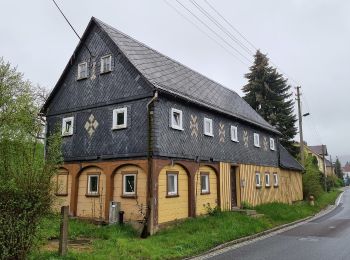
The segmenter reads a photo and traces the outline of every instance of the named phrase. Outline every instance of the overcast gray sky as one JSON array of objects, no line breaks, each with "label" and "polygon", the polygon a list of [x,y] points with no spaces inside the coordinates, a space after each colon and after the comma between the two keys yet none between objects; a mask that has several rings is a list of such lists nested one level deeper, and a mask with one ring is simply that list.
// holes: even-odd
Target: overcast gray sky
[{"label": "overcast gray sky", "polygon": [[[301,84],[304,97],[304,112],[311,112],[311,116],[304,119],[305,140],[312,145],[325,143],[333,156],[350,154],[349,134],[350,124],[348,107],[350,90],[348,80],[350,69],[350,1],[342,0],[291,0],[287,1],[269,0],[244,0],[239,1],[219,0],[208,0],[223,16],[257,47],[261,49],[279,67],[294,80],[289,82],[295,86],[297,82]],[[94,16],[155,49],[177,60],[242,95],[241,88],[246,82],[243,75],[248,71],[248,67],[168,6],[164,0],[141,1],[133,0],[124,1],[118,0],[80,1],[56,0],[81,36],[90,19]],[[50,0],[24,1],[10,1],[0,0],[0,40],[0,56],[18,66],[18,70],[24,73],[26,78],[50,89],[55,85],[78,42],[78,40]],[[174,0],[167,0],[182,13],[218,41],[221,40],[189,14],[185,9]],[[212,24],[209,25],[236,48],[241,48]],[[189,0],[178,0],[198,15],[200,14]],[[204,8],[214,14],[204,0],[195,0]],[[204,20],[208,25],[210,20]]]}]

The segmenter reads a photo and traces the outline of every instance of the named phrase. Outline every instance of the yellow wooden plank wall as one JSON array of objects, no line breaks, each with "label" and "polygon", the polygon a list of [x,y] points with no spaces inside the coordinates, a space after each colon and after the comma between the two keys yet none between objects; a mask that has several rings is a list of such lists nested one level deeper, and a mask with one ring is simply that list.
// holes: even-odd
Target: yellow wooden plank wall
[{"label": "yellow wooden plank wall", "polygon": [[[179,165],[175,165],[171,166],[165,166],[160,172],[158,182],[158,224],[171,221],[178,219],[186,218],[189,216],[188,185],[189,179],[187,174],[185,170]],[[167,197],[167,177],[166,172],[168,171],[178,172],[178,197]]]},{"label": "yellow wooden plank wall", "polygon": [[[104,212],[106,192],[106,177],[99,168],[92,167],[87,169],[80,174],[79,179],[78,193],[77,204],[77,216],[81,217],[92,218],[100,218],[100,217],[104,218]],[[100,174],[99,181],[99,190],[100,196],[96,197],[90,197],[86,196],[87,192],[87,179],[88,174]]]},{"label": "yellow wooden plank wall", "polygon": [[230,163],[226,163],[220,162],[220,202],[221,208],[224,212],[225,211],[231,210],[231,190],[230,179],[231,169],[231,165]]},{"label": "yellow wooden plank wall", "polygon": [[[196,184],[195,188],[196,200],[196,214],[199,215],[206,214],[208,210],[206,208],[208,204],[208,202],[211,208],[215,208],[217,205],[217,177],[213,169],[207,166],[203,166],[198,169],[200,170],[196,172],[195,180]],[[201,194],[201,190],[200,173],[203,172],[209,173],[209,181],[210,193],[208,194]]]},{"label": "yellow wooden plank wall", "polygon": [[[125,166],[119,169],[114,176],[114,180],[113,200],[121,203],[120,204],[121,210],[125,212],[124,217],[125,221],[136,220],[142,220],[143,216],[140,211],[141,207],[144,214],[146,207],[147,183],[147,174],[140,168],[136,166]],[[129,172],[133,173],[137,173],[137,178],[136,176],[137,182],[136,184],[137,202],[135,198],[131,198],[123,197],[123,189],[122,185],[123,185],[122,175],[123,171],[125,173]]]},{"label": "yellow wooden plank wall", "polygon": [[[67,195],[65,196],[55,196],[52,207],[53,212],[60,212],[61,208],[61,206],[70,206],[71,190],[72,181],[72,177],[69,173],[65,175],[59,175],[58,179],[56,175],[53,178],[53,182],[54,192],[56,192],[57,182],[58,181],[59,189],[59,191],[67,191]],[[67,170],[63,172],[67,173]],[[67,183],[68,183],[68,187],[67,188]],[[68,182],[67,181],[68,178]]]}]

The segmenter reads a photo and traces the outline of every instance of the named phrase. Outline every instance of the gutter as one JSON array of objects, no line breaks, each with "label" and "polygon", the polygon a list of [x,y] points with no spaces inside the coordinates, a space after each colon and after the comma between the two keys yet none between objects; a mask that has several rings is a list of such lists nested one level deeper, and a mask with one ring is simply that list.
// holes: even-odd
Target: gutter
[{"label": "gutter", "polygon": [[154,104],[154,103],[158,98],[158,91],[155,91],[154,94],[153,98],[147,103],[146,108],[147,106],[148,128],[148,134],[147,132],[148,139],[147,160],[148,164],[147,181],[147,206],[146,217],[143,229],[141,236],[143,238],[145,238],[149,236],[153,229],[153,189],[152,190],[153,184],[152,172],[153,166],[152,160],[153,154],[153,144],[152,140],[153,124],[153,112],[152,108]]}]

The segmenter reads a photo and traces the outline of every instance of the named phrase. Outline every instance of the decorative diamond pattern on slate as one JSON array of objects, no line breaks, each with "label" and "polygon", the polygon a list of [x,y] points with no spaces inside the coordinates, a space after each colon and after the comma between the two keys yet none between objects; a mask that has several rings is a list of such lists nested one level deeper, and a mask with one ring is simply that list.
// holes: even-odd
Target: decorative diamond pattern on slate
[{"label": "decorative diamond pattern on slate", "polygon": [[91,137],[94,132],[95,132],[97,127],[98,127],[99,123],[98,122],[95,118],[93,114],[91,114],[88,120],[85,124],[85,128],[86,130],[90,136]]},{"label": "decorative diamond pattern on slate", "polygon": [[249,139],[247,130],[244,130],[243,133],[243,138],[244,146],[248,148],[249,146]]},{"label": "decorative diamond pattern on slate", "polygon": [[266,152],[268,149],[268,142],[266,137],[264,135],[263,142],[263,148]]},{"label": "decorative diamond pattern on slate", "polygon": [[190,127],[191,131],[191,136],[193,137],[194,135],[197,139],[198,135],[198,124],[197,117],[196,115],[192,115],[191,113]]},{"label": "decorative diamond pattern on slate", "polygon": [[225,141],[225,131],[224,126],[225,126],[224,124],[220,122],[219,127],[219,139],[220,143],[224,143]]}]

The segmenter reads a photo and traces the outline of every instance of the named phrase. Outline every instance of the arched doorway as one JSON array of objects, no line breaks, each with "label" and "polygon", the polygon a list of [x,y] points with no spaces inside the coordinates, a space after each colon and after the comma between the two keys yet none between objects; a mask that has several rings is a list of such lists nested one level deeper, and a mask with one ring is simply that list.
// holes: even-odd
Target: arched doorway
[{"label": "arched doorway", "polygon": [[71,190],[72,181],[72,177],[68,170],[62,167],[58,171],[53,178],[53,191],[55,195],[55,198],[53,202],[53,206],[52,207],[53,211],[59,212],[61,207],[64,206],[70,206]]}]

